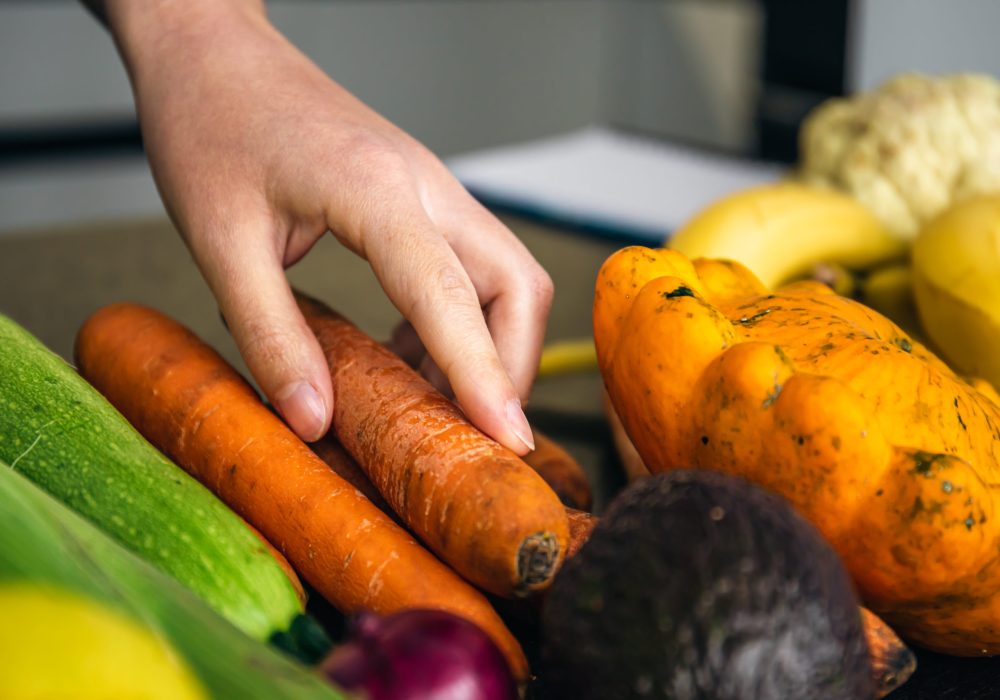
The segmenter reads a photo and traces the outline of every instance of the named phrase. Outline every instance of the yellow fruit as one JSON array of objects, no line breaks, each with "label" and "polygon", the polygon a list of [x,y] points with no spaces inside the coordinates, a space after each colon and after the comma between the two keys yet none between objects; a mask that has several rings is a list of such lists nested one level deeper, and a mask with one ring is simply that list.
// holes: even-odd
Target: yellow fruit
[{"label": "yellow fruit", "polygon": [[865,279],[861,286],[860,299],[863,303],[887,317],[908,333],[920,340],[922,335],[913,294],[913,275],[911,266],[904,262],[884,266],[872,271]]},{"label": "yellow fruit", "polygon": [[166,642],[135,622],[93,601],[65,591],[26,583],[7,583],[0,587],[0,698],[7,700],[204,700],[207,696],[183,661]]},{"label": "yellow fruit", "polygon": [[749,268],[766,286],[773,289],[789,280],[807,275],[817,263],[836,263],[850,269],[864,269],[906,255],[907,244],[887,230],[870,211],[851,197],[834,191],[787,182],[748,189],[720,199],[703,210],[670,237],[666,245],[692,259],[703,257],[734,260]]},{"label": "yellow fruit", "polygon": [[537,377],[541,379],[553,376],[597,371],[597,364],[596,351],[592,340],[588,338],[554,342],[545,346],[541,356]]},{"label": "yellow fruit", "polygon": [[846,297],[854,297],[857,292],[858,281],[854,273],[838,263],[832,262],[821,262],[814,265],[807,279],[818,281],[830,287],[836,294]]},{"label": "yellow fruit", "polygon": [[1000,386],[1000,195],[991,195],[960,203],[930,223],[920,234],[914,244],[913,255],[914,289],[917,308],[925,332],[948,362],[960,373],[984,378],[996,386]]}]

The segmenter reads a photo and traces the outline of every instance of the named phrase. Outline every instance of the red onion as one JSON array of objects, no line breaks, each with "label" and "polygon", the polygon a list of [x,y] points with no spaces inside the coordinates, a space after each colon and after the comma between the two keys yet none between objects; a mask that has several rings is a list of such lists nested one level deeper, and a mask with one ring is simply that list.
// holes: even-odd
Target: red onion
[{"label": "red onion", "polygon": [[362,612],[353,620],[351,640],[335,649],[321,666],[328,678],[345,690],[359,693],[370,700],[511,700],[516,697],[515,684],[503,655],[489,637],[474,624],[453,614],[439,610],[408,610],[384,617]]}]

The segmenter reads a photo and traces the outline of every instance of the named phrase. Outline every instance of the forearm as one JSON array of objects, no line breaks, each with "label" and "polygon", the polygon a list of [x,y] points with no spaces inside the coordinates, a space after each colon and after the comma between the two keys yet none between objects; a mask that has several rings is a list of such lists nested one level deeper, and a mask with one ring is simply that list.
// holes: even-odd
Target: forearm
[{"label": "forearm", "polygon": [[263,26],[267,24],[264,0],[215,0],[194,3],[181,0],[82,0],[83,5],[112,33],[130,75],[143,63],[143,57],[158,54],[158,49],[183,47],[236,26]]}]

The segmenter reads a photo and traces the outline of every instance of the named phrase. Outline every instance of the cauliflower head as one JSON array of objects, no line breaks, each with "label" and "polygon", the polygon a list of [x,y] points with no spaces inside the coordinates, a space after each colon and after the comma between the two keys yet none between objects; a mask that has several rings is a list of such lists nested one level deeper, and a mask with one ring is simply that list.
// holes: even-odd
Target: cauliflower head
[{"label": "cauliflower head", "polygon": [[844,190],[872,209],[884,224],[903,238],[912,239],[924,223],[955,202],[983,193],[1000,192],[1000,82],[989,76],[970,74],[936,77],[905,73],[892,79],[873,91],[825,102],[808,116],[800,132],[800,177],[808,183]]}]

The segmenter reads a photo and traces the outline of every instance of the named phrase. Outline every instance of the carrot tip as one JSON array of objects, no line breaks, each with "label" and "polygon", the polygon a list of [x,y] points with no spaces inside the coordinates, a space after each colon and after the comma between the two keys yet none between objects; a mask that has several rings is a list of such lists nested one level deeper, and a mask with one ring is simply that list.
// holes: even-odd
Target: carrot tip
[{"label": "carrot tip", "polygon": [[890,658],[886,659],[885,668],[878,674],[876,681],[880,698],[902,685],[915,672],[917,664],[916,659],[911,650],[903,645],[892,651]]},{"label": "carrot tip", "polygon": [[534,588],[549,581],[554,574],[559,559],[560,549],[557,537],[551,532],[543,531],[528,536],[522,543],[518,552],[517,573],[521,584],[517,593],[524,595]]}]

